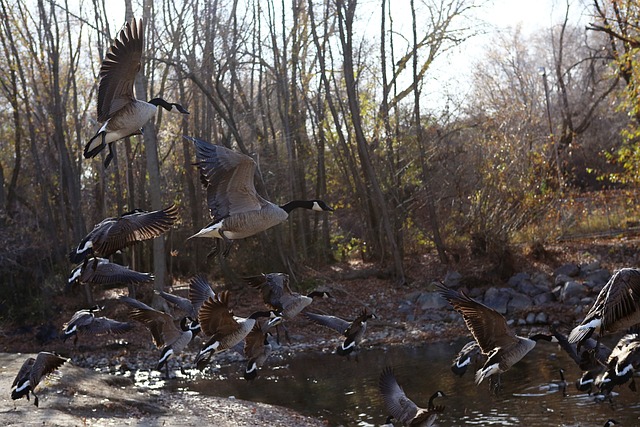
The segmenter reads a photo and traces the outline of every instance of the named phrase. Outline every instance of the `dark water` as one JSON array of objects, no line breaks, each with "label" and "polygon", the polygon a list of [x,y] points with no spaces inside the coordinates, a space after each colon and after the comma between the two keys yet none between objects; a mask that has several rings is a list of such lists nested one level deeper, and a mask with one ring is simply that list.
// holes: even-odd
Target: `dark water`
[{"label": "dark water", "polygon": [[[299,354],[285,362],[271,359],[252,383],[242,379],[242,364],[223,368],[211,379],[192,380],[171,384],[172,388],[194,391],[201,394],[229,397],[284,406],[304,414],[322,418],[330,425],[373,426],[383,424],[386,416],[377,385],[379,375],[384,366],[393,366],[399,383],[410,398],[420,406],[426,406],[430,395],[437,390],[441,390],[448,396],[435,402],[446,406],[446,410],[437,421],[439,426],[602,426],[610,417],[626,426],[640,426],[640,396],[624,386],[617,390],[620,394],[614,397],[613,403],[595,403],[594,397],[577,391],[573,383],[580,373],[575,364],[553,344],[541,342],[534,350],[502,377],[502,389],[498,396],[492,395],[486,382],[477,387],[473,381],[473,373],[470,369],[462,378],[454,377],[449,368],[452,357],[463,345],[464,340],[452,344],[444,343],[417,346],[393,347],[386,349],[361,350],[358,363],[333,354],[308,353]],[[564,368],[568,384],[565,397],[560,389],[551,384],[559,379],[558,368]]]}]

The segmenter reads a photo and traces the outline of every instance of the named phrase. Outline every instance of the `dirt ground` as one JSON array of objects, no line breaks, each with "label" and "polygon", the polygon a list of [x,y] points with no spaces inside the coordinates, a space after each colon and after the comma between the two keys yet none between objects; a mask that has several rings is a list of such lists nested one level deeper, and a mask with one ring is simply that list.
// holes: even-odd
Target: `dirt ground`
[{"label": "dirt ground", "polygon": [[[118,369],[135,369],[135,363],[154,364],[160,353],[151,343],[148,331],[138,325],[134,330],[120,337],[80,337],[78,345],[50,338],[57,336],[63,323],[69,319],[75,310],[83,308],[83,297],[57,296],[52,302],[58,315],[45,324],[18,328],[6,323],[0,325],[0,381],[3,391],[0,395],[0,417],[3,425],[139,425],[201,425],[203,420],[218,426],[323,426],[322,421],[306,417],[284,408],[232,399],[226,399],[145,389],[133,384],[132,379],[96,372],[94,364],[107,364]],[[416,339],[423,341],[449,339],[466,333],[461,323],[442,325],[425,325],[418,322],[406,322],[397,311],[400,302],[410,299],[412,294],[428,290],[433,281],[441,280],[451,271],[460,272],[466,287],[486,287],[504,284],[510,273],[543,271],[550,274],[558,267],[569,262],[585,264],[597,261],[612,271],[621,267],[638,265],[640,238],[622,239],[594,239],[539,246],[517,248],[508,260],[501,260],[499,270],[490,259],[461,256],[458,263],[444,266],[432,255],[417,256],[407,263],[408,283],[400,285],[372,266],[361,263],[337,264],[320,271],[308,269],[304,274],[318,284],[319,289],[329,290],[335,298],[312,303],[315,311],[353,318],[363,305],[373,308],[379,318],[370,325],[369,345],[407,344]],[[60,368],[60,373],[39,386],[40,408],[25,400],[15,401],[10,400],[10,385],[27,354],[45,350],[54,352],[74,360]],[[301,316],[288,326],[292,339],[296,344],[312,347],[322,340],[324,346],[339,339],[332,332],[312,324]],[[232,288],[234,313],[245,315],[262,306],[258,294],[253,289]],[[97,296],[105,306],[105,316],[126,321],[127,309],[113,299],[127,290],[109,290]],[[184,292],[185,282],[180,282],[173,291],[179,294]],[[137,297],[150,297],[143,292]],[[213,283],[217,290],[223,285]]]}]

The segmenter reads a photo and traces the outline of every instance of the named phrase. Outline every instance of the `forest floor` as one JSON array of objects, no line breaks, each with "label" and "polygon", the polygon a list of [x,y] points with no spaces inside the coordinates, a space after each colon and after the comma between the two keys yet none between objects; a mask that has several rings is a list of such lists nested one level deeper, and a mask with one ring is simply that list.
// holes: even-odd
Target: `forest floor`
[{"label": "forest floor", "polygon": [[[109,366],[101,371],[114,373],[129,369],[148,369],[156,363],[159,352],[151,343],[149,333],[140,326],[119,337],[106,336],[98,337],[81,336],[76,347],[72,342],[46,339],[58,334],[62,324],[77,310],[83,307],[83,297],[79,295],[55,297],[52,303],[57,314],[45,325],[15,328],[5,321],[0,327],[0,380],[3,391],[0,395],[0,412],[4,425],[200,425],[203,418],[214,425],[293,426],[322,425],[321,421],[302,416],[285,408],[250,402],[145,389],[128,378],[99,372],[94,368]],[[552,245],[516,248],[507,259],[500,260],[500,270],[486,258],[461,257],[456,264],[443,266],[434,254],[415,257],[407,263],[408,284],[398,284],[370,265],[358,262],[335,264],[320,271],[306,269],[305,279],[312,278],[319,289],[330,291],[334,298],[313,302],[312,309],[352,319],[364,304],[373,309],[379,318],[370,322],[366,347],[382,345],[406,345],[416,341],[425,342],[451,339],[468,334],[461,322],[444,322],[426,325],[422,322],[408,322],[397,310],[400,303],[411,299],[418,293],[428,291],[434,281],[443,280],[448,272],[455,271],[462,275],[461,283],[465,288],[499,286],[505,284],[511,274],[522,272],[544,272],[550,274],[557,268],[567,263],[588,264],[596,261],[612,272],[621,267],[639,265],[640,237],[576,240]],[[40,386],[40,408],[36,409],[30,402],[11,400],[9,386],[28,353],[51,351],[72,359],[57,375]],[[292,343],[282,345],[282,349],[301,346],[307,349],[327,350],[339,343],[337,334],[312,324],[302,316],[288,325]],[[237,315],[246,315],[262,306],[257,291],[232,287],[234,311]],[[113,301],[116,293],[123,290],[109,290],[102,295],[106,316],[125,321],[127,308]],[[577,320],[560,307],[551,318],[569,325]],[[192,361],[198,346],[192,346],[179,360],[182,364]],[[174,292],[182,293],[186,284],[181,283]]]}]

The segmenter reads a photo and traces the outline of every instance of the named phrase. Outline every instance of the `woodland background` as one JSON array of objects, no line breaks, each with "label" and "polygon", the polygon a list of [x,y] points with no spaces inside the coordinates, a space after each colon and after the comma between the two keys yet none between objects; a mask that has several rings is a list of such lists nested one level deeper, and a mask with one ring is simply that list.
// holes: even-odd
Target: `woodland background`
[{"label": "woodland background", "polygon": [[[62,291],[71,267],[66,255],[101,219],[135,209],[156,210],[176,202],[180,208],[180,222],[165,238],[133,248],[124,261],[138,271],[154,271],[157,289],[170,284],[173,279],[201,273],[228,278],[271,271],[287,271],[300,283],[305,281],[300,267],[323,268],[331,263],[358,260],[374,266],[399,283],[406,283],[405,263],[433,251],[444,264],[480,256],[508,278],[510,247],[518,244],[539,245],[574,233],[615,232],[637,226],[640,99],[640,7],[635,0],[558,1],[566,19],[530,35],[517,26],[497,37],[474,66],[470,91],[438,99],[428,96],[434,60],[464,46],[485,28],[473,15],[485,2],[469,0],[405,0],[400,11],[396,1],[317,0],[103,1],[0,0],[0,316],[47,316],[49,296]],[[294,199],[320,198],[336,209],[332,215],[296,211],[287,223],[238,243],[227,260],[206,260],[212,242],[184,240],[211,220],[195,166],[194,148],[181,135],[191,135],[252,155],[258,163],[257,189],[277,204]],[[135,84],[138,98],[160,97],[183,104],[192,114],[185,116],[160,111],[141,136],[117,142],[114,163],[105,171],[101,159],[83,159],[83,147],[97,129],[96,102],[100,61],[119,29],[108,24],[109,8],[126,7],[126,18],[144,18],[146,43],[143,70]],[[576,9],[589,14],[588,25],[571,23]],[[397,29],[397,13],[408,15],[409,28]]]}]

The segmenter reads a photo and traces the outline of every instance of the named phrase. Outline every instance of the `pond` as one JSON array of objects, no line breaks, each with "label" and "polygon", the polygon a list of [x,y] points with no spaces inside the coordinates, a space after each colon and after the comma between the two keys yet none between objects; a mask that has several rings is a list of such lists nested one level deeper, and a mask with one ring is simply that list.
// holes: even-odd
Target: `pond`
[{"label": "pond", "polygon": [[[360,350],[358,361],[349,361],[335,354],[312,352],[296,355],[285,362],[271,359],[252,383],[242,379],[242,365],[236,365],[216,369],[212,378],[184,381],[178,380],[170,384],[171,388],[224,397],[233,396],[240,399],[289,407],[303,414],[321,418],[333,426],[374,426],[384,424],[386,414],[378,389],[378,377],[385,366],[393,366],[398,381],[409,397],[420,406],[426,406],[430,395],[441,389],[448,397],[437,399],[436,404],[446,405],[446,412],[439,417],[437,426],[473,426],[602,426],[610,417],[626,426],[640,425],[640,406],[638,395],[625,386],[616,390],[619,394],[610,402],[599,403],[591,396],[577,391],[573,383],[580,374],[579,369],[555,344],[540,342],[536,348],[502,377],[502,388],[497,396],[492,394],[486,381],[479,386],[474,385],[472,369],[461,378],[454,375],[449,368],[454,355],[466,341],[457,341],[453,343],[438,343],[416,346],[401,346]],[[565,392],[551,384],[559,379],[559,368],[564,368],[568,385]]]}]

